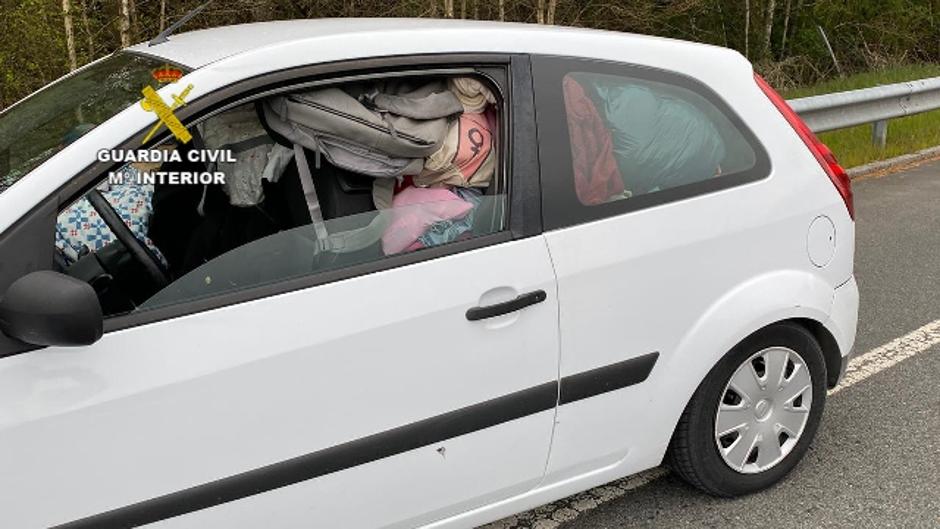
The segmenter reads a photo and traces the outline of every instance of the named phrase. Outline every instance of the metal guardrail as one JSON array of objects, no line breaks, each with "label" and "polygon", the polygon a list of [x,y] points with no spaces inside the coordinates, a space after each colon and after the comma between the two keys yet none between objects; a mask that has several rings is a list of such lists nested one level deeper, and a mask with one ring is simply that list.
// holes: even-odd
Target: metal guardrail
[{"label": "metal guardrail", "polygon": [[940,108],[940,77],[924,79],[863,89],[827,94],[789,100],[788,102],[814,132],[822,132],[871,123],[873,127],[873,143],[882,148],[886,145],[888,119],[907,116]]}]

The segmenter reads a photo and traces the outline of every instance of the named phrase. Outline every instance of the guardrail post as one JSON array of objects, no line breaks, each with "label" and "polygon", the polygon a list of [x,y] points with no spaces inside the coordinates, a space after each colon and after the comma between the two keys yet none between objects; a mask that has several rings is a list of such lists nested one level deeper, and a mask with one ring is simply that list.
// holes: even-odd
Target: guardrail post
[{"label": "guardrail post", "polygon": [[881,149],[886,147],[888,124],[888,120],[880,120],[874,122],[872,126],[872,140],[874,145]]}]

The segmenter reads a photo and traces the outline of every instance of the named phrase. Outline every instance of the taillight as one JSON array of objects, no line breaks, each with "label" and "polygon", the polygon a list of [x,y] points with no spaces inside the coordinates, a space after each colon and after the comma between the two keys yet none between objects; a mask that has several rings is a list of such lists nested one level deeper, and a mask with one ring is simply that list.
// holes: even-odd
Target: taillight
[{"label": "taillight", "polygon": [[816,136],[782,97],[759,75],[755,73],[755,79],[758,85],[800,137],[818,161],[842,197],[852,219],[854,220],[854,206],[850,180],[847,174],[838,162],[829,148],[823,143]]}]

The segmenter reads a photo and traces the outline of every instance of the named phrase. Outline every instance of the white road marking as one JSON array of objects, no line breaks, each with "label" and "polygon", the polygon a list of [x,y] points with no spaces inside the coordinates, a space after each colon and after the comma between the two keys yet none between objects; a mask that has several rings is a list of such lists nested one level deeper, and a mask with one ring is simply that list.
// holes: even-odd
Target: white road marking
[{"label": "white road marking", "polygon": [[899,363],[904,360],[929,349],[940,342],[940,320],[935,320],[903,336],[889,342],[851,360],[847,369],[845,377],[839,386],[829,392],[829,396],[847,388]]},{"label": "white road marking", "polygon": [[[560,527],[562,523],[573,520],[583,513],[610,501],[624,496],[627,492],[642,487],[670,472],[664,467],[656,467],[651,469],[593,489],[580,493],[514,516],[483,526],[478,529],[555,529]],[[935,345],[940,344],[940,320],[935,320],[911,332],[852,359],[847,368],[845,376],[839,386],[828,392],[831,396],[903,361],[929,349]]]},{"label": "white road marking", "polygon": [[641,487],[669,473],[664,467],[656,467],[651,469],[539,507],[529,511],[497,521],[479,528],[480,529],[556,529],[563,523],[574,519],[584,512],[591,510],[605,503],[621,497],[630,491]]}]

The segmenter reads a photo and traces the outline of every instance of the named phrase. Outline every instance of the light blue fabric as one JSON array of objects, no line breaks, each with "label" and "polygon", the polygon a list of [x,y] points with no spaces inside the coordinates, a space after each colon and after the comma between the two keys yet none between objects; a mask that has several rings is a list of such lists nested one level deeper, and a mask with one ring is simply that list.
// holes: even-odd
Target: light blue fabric
[{"label": "light blue fabric", "polygon": [[482,201],[482,193],[477,189],[456,187],[452,191],[462,199],[472,204],[473,208],[462,219],[440,221],[432,224],[418,240],[424,247],[431,247],[455,241],[462,235],[471,231],[473,227],[475,212]]},{"label": "light blue fabric", "polygon": [[[716,175],[726,152],[723,138],[707,115],[684,97],[656,84],[599,74],[584,74],[578,80],[592,87],[599,101],[598,108],[611,130],[616,159],[626,187],[635,195],[671,188],[708,179]],[[696,97],[689,93],[688,98]]]}]

